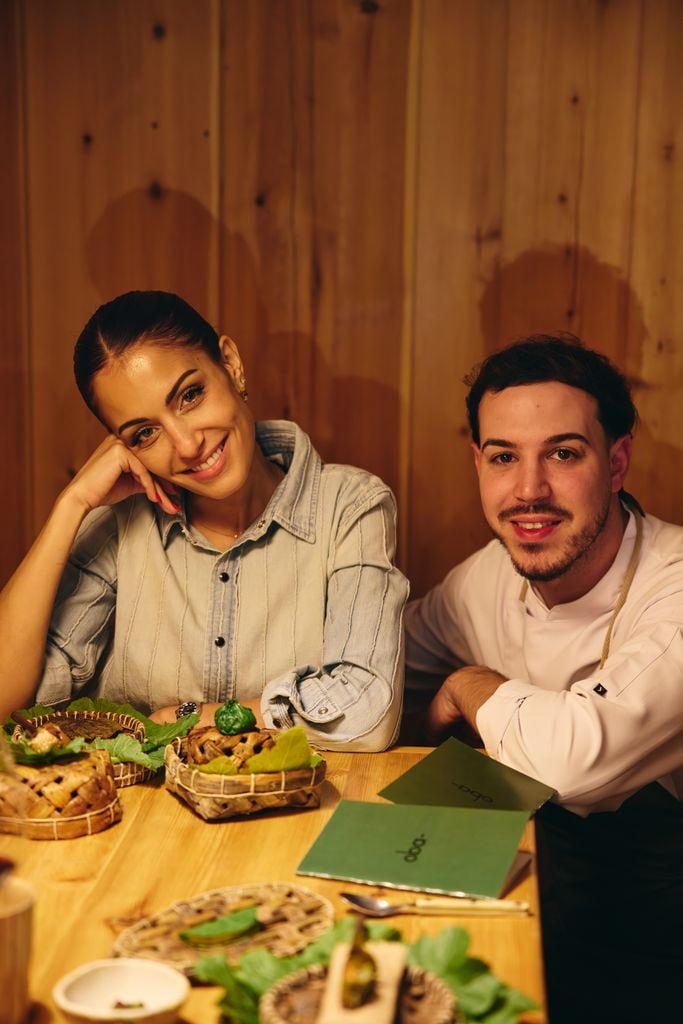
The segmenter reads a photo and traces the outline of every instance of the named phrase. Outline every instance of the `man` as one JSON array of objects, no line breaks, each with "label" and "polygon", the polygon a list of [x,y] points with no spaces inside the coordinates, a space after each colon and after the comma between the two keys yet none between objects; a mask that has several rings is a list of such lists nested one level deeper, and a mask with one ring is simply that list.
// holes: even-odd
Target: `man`
[{"label": "man", "polygon": [[[462,723],[477,731],[489,755],[552,786],[558,795],[539,815],[538,839],[550,1022],[655,1019],[655,1012],[683,1011],[683,880],[683,528],[646,516],[624,490],[636,414],[625,379],[605,358],[574,339],[536,336],[491,355],[468,380],[467,408],[484,515],[496,539],[450,572],[441,584],[409,607],[406,617],[408,667],[423,673],[449,673],[431,702],[426,719],[427,738],[434,743]],[[649,1005],[632,998],[634,979],[643,981]],[[621,976],[631,959],[634,973]]]}]

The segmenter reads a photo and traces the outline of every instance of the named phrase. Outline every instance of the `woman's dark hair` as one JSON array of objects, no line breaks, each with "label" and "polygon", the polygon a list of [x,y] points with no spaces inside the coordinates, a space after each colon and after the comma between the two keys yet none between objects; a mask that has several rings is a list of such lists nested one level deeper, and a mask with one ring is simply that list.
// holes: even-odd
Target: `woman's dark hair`
[{"label": "woman's dark hair", "polygon": [[489,356],[466,377],[464,382],[470,387],[466,400],[468,418],[473,441],[478,446],[480,442],[478,411],[483,396],[487,391],[498,392],[513,386],[556,381],[584,391],[595,398],[598,406],[598,418],[610,442],[631,432],[638,417],[626,379],[604,355],[587,348],[573,335],[548,336],[544,335],[533,335],[517,342]]},{"label": "woman's dark hair", "polygon": [[218,334],[210,324],[186,302],[175,294],[161,291],[130,291],[100,306],[87,323],[77,340],[74,351],[74,372],[77,385],[84,400],[93,413],[99,417],[93,393],[93,382],[96,375],[111,360],[121,356],[131,347],[142,341],[149,340],[161,346],[181,346],[203,349],[216,363],[221,360]]}]

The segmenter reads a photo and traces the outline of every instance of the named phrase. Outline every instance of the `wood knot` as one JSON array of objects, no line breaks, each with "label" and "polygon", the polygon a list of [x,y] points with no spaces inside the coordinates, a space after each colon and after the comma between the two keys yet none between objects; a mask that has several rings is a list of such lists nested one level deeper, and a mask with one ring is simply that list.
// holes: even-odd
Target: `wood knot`
[{"label": "wood knot", "polygon": [[164,39],[166,35],[166,28],[164,24],[160,22],[158,22],[153,25],[152,34],[155,39],[160,40]]},{"label": "wood knot", "polygon": [[151,199],[156,200],[163,198],[164,190],[160,182],[155,180],[150,183],[148,189],[148,193]]},{"label": "wood knot", "polygon": [[374,14],[378,12],[380,6],[377,0],[362,0],[359,6],[361,13],[366,14]]}]

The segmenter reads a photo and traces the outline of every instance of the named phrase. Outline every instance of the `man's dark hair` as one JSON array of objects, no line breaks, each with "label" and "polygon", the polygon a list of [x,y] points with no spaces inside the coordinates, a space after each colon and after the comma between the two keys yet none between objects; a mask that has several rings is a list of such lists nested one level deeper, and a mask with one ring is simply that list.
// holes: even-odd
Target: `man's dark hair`
[{"label": "man's dark hair", "polygon": [[555,381],[583,390],[595,398],[598,406],[598,418],[610,442],[631,433],[638,416],[631,397],[630,388],[623,374],[603,355],[585,347],[578,337],[566,334],[557,336],[537,335],[530,336],[490,355],[469,374],[464,381],[470,388],[466,400],[468,419],[473,441],[479,447],[480,441],[478,414],[479,406],[486,391],[499,392],[509,387]]},{"label": "man's dark hair", "polygon": [[215,330],[192,306],[175,294],[161,291],[131,291],[117,297],[98,308],[81,332],[74,349],[74,374],[79,391],[89,408],[99,417],[93,393],[93,379],[111,360],[121,356],[130,348],[140,342],[149,340],[161,346],[180,346],[203,349],[216,363],[221,361],[219,338]]}]

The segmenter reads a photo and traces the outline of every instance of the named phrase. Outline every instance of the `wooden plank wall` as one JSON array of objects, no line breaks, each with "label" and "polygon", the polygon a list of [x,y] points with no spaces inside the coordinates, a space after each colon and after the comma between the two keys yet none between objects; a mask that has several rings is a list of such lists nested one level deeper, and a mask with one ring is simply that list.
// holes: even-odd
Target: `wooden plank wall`
[{"label": "wooden plank wall", "polygon": [[630,486],[650,511],[679,523],[683,450],[682,245],[683,5],[677,0],[152,0],[0,0],[0,50],[3,92],[11,99],[0,116],[0,194],[7,213],[0,238],[1,365],[11,394],[1,405],[3,436],[16,438],[6,471],[0,571],[6,575],[58,492],[101,435],[69,378],[73,340],[96,305],[129,287],[159,287],[179,291],[242,346],[256,414],[296,418],[327,457],[364,465],[386,478],[397,491],[401,517],[401,562],[419,594],[485,538],[465,425],[462,375],[486,353],[529,331],[573,330],[616,360],[634,381],[642,418]]}]

